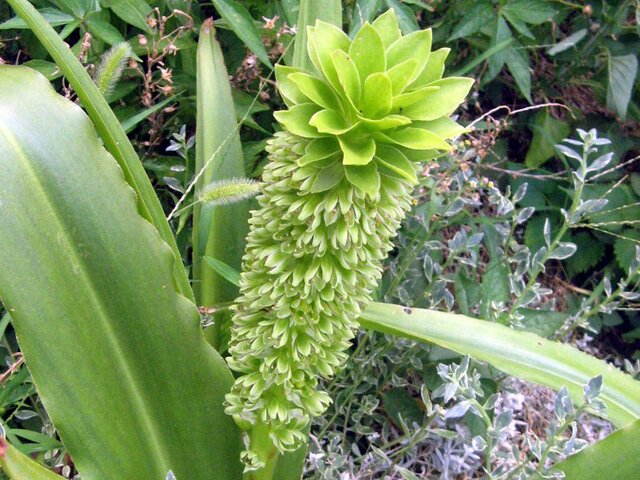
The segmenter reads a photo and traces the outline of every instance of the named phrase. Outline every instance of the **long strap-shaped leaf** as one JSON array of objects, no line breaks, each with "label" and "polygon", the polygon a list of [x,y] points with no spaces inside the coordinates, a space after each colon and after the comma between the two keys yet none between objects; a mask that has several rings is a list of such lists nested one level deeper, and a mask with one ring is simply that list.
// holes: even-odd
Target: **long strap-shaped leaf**
[{"label": "long strap-shaped leaf", "polygon": [[201,331],[196,306],[174,290],[172,275],[173,254],[152,226],[137,213],[134,195],[113,158],[100,146],[90,121],[79,107],[57,95],[43,76],[25,67],[0,67],[0,170],[3,176],[0,205],[0,297],[11,315],[27,363],[44,404],[84,480],[164,480],[170,468],[180,480],[240,479],[240,436],[231,418],[224,414],[222,403],[233,379],[222,358],[206,342]]},{"label": "long strap-shaped leaf", "polygon": [[[204,171],[197,186],[198,193],[215,181],[245,176],[244,160],[229,79],[220,46],[216,39],[212,18],[203,23],[197,48],[197,126],[196,149],[196,172]],[[238,288],[220,275],[205,261],[204,256],[212,257],[240,270],[248,227],[249,206],[247,200],[230,205],[213,206],[197,204],[194,208],[193,235],[193,270],[194,289],[198,305],[207,306],[233,301],[238,295]],[[226,314],[220,314],[210,329],[209,339],[215,347],[219,348],[219,328]]]},{"label": "long strap-shaped leaf", "polygon": [[58,475],[35,462],[12,446],[7,443],[4,439],[0,438],[0,464],[4,472],[13,480],[63,480],[62,476]]},{"label": "long strap-shaped leaf", "polygon": [[613,433],[606,438],[555,465],[554,468],[563,471],[567,480],[632,480],[640,477],[640,419]]},{"label": "long strap-shaped leaf", "polygon": [[164,240],[171,248],[177,261],[173,265],[176,286],[179,292],[193,300],[193,295],[186,272],[180,260],[181,258],[176,242],[159,201],[142,165],[122,126],[104,98],[82,65],[51,26],[27,0],[8,0],[9,4],[25,22],[42,43],[70,83],[95,126],[107,149],[114,157],[122,169],[126,180],[136,192],[140,214],[155,226]]},{"label": "long strap-shaped leaf", "polygon": [[609,418],[620,427],[640,418],[640,383],[607,363],[583,353],[568,345],[549,341],[531,333],[518,331],[498,324],[449,313],[419,309],[411,309],[394,305],[375,303],[366,309],[360,321],[363,327],[421,341],[431,342],[491,364],[509,374],[529,381],[556,389],[566,386],[574,400],[582,401],[583,387],[592,376],[603,375],[604,385],[601,396],[608,408]]}]

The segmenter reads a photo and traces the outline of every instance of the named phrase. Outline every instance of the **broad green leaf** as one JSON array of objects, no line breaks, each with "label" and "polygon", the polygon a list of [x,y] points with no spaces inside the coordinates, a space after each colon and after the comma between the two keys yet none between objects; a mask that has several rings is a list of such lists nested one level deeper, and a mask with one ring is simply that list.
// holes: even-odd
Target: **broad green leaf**
[{"label": "broad green leaf", "polygon": [[575,402],[580,402],[583,394],[583,385],[598,374],[603,376],[604,384],[600,398],[606,403],[610,420],[620,427],[640,418],[640,383],[608,363],[586,354],[569,345],[550,341],[531,333],[518,331],[502,325],[455,314],[379,303],[373,303],[365,311],[359,321],[362,327],[420,341],[433,343],[490,364],[511,375],[558,390],[565,385]]},{"label": "broad green leaf", "polygon": [[529,58],[527,52],[521,47],[520,43],[515,46],[508,47],[505,51],[505,61],[510,72],[518,88],[522,94],[529,103],[533,103],[531,96],[531,73],[529,67]]},{"label": "broad green leaf", "polygon": [[314,70],[314,65],[309,56],[308,49],[308,32],[307,27],[315,25],[318,19],[327,23],[341,28],[342,24],[342,2],[339,0],[323,0],[321,3],[316,0],[300,0],[298,18],[296,23],[297,32],[295,39],[293,57],[293,66],[311,72]]},{"label": "broad green leaf", "polygon": [[419,150],[438,149],[448,151],[452,147],[440,137],[431,132],[417,128],[408,127],[401,130],[389,132],[385,134],[378,134],[383,142],[399,145],[410,149]]},{"label": "broad green leaf", "polygon": [[489,312],[491,301],[506,303],[511,299],[511,295],[509,283],[509,270],[507,264],[499,256],[491,259],[487,265],[486,271],[483,277],[482,284],[482,305],[481,316],[484,318],[489,318]]},{"label": "broad green leaf", "polygon": [[[195,166],[197,172],[205,170],[195,187],[199,193],[213,182],[233,178],[245,177],[244,159],[230,84],[221,49],[216,39],[212,20],[203,22],[197,52],[197,96],[196,157]],[[240,270],[248,226],[249,206],[247,200],[232,204],[215,206],[198,204],[194,205],[193,230],[193,282],[197,305],[207,307],[234,300],[238,294],[238,288],[227,280],[226,276],[212,268],[210,263],[203,261],[203,257],[214,258],[236,270]],[[207,330],[207,337],[217,349],[225,346],[220,344],[219,331],[226,318],[226,314],[217,316],[215,326]]]},{"label": "broad green leaf", "polygon": [[172,265],[175,258],[154,227],[138,214],[133,193],[113,158],[102,147],[88,118],[77,105],[57,95],[44,77],[25,67],[0,67],[0,168],[8,181],[0,193],[2,220],[0,224],[0,297],[11,315],[26,362],[45,407],[84,480],[163,479],[171,468],[178,478],[209,479],[214,471],[217,479],[238,480],[241,470],[239,455],[241,444],[238,430],[223,409],[224,396],[234,380],[222,358],[205,342],[196,306],[173,289]]},{"label": "broad green leaf", "polygon": [[24,63],[24,65],[29,67],[37,71],[46,77],[48,80],[52,81],[62,76],[62,73],[55,63],[43,60],[33,59]]},{"label": "broad green leaf", "polygon": [[124,37],[120,33],[115,27],[106,21],[95,19],[86,19],[86,25],[88,30],[92,35],[110,45],[114,45],[125,41]]},{"label": "broad green leaf", "polygon": [[176,290],[193,300],[193,293],[172,231],[168,223],[161,205],[144,168],[137,154],[119,121],[85,69],[74,54],[46,21],[27,0],[7,0],[11,6],[28,24],[31,29],[46,48],[73,88],[92,121],[106,148],[114,157],[123,171],[126,181],[136,193],[139,213],[154,225],[163,239],[171,248],[176,260],[173,265]]},{"label": "broad green leaf", "polygon": [[628,107],[634,87],[638,69],[638,62],[635,53],[622,56],[609,56],[608,66],[607,108],[608,108],[625,120]]},{"label": "broad green leaf", "polygon": [[474,82],[472,78],[458,77],[448,77],[432,83],[430,87],[439,87],[438,89],[426,93],[423,99],[406,107],[403,114],[415,120],[434,120],[440,117],[449,115],[454,112],[466,97]]},{"label": "broad green leaf", "polygon": [[372,161],[376,148],[376,143],[373,138],[367,137],[361,138],[356,135],[351,136],[345,135],[338,138],[343,155],[343,165],[365,165]]},{"label": "broad green leaf", "polygon": [[614,244],[614,251],[617,263],[620,267],[626,271],[628,271],[632,262],[636,257],[636,249],[640,244],[640,230],[628,228],[619,233],[621,237],[617,237]]},{"label": "broad green leaf", "polygon": [[563,471],[567,480],[578,479],[585,479],[630,480],[637,477],[640,467],[640,456],[638,452],[640,445],[640,421],[636,421],[614,432],[607,437],[575,454],[570,456],[565,460],[555,465],[553,470]]},{"label": "broad green leaf", "polygon": [[567,122],[553,118],[547,109],[539,111],[536,115],[534,122],[531,128],[533,131],[533,137],[528,151],[526,155],[525,162],[528,167],[535,168],[539,167],[556,155],[555,145],[568,136],[570,132],[570,128]]},{"label": "broad green leaf", "polygon": [[270,68],[273,68],[261,38],[258,32],[251,16],[245,7],[240,3],[234,0],[212,0],[215,7],[218,12],[232,30],[247,46],[257,57],[263,64]]},{"label": "broad green leaf", "polygon": [[294,82],[302,93],[304,95],[316,104],[328,109],[339,110],[340,106],[339,101],[335,93],[330,86],[326,84],[323,80],[305,73],[291,73],[288,78]]},{"label": "broad green leaf", "polygon": [[296,105],[285,111],[279,111],[274,113],[274,117],[289,131],[294,134],[312,138],[321,136],[318,132],[316,128],[312,127],[309,123],[312,117],[319,112],[319,107],[313,103],[305,103]]},{"label": "broad green leaf", "polygon": [[[394,10],[391,8],[378,17],[372,24],[373,27],[377,32],[383,42],[385,49],[387,48],[402,36]],[[368,3],[374,3],[373,1]]]},{"label": "broad green leaf", "polygon": [[7,443],[5,439],[0,438],[0,465],[5,473],[13,480],[62,480],[64,478],[47,469],[25,455],[21,453],[14,447]]},{"label": "broad green leaf", "polygon": [[[51,26],[60,26],[68,24],[74,21],[74,17],[54,8],[47,7],[37,11]],[[30,27],[19,15],[0,24],[0,30],[17,29],[29,29]]]},{"label": "broad green leaf", "polygon": [[508,12],[503,12],[501,18],[506,19],[511,26],[519,33],[525,37],[531,40],[536,40],[535,36],[527,26],[526,22],[523,21],[517,17],[512,15]]},{"label": "broad green leaf", "polygon": [[150,33],[152,32],[147,23],[147,17],[151,12],[151,7],[143,0],[100,0],[101,5],[104,7],[110,8],[117,16],[130,25],[134,26],[143,31]]},{"label": "broad green leaf", "polygon": [[450,51],[450,48],[441,48],[441,49],[431,52],[428,59],[427,63],[414,81],[410,84],[409,88],[413,89],[415,88],[424,86],[441,79],[445,69],[445,61]]},{"label": "broad green leaf", "polygon": [[602,259],[605,254],[605,242],[597,241],[592,234],[587,231],[580,231],[571,235],[569,240],[577,245],[579,254],[568,258],[565,263],[569,274],[572,278],[581,273],[584,273],[597,265]]},{"label": "broad green leaf", "polygon": [[526,331],[534,333],[543,337],[549,337],[552,335],[567,321],[569,314],[562,312],[543,310],[537,310],[525,308],[518,309],[518,314],[522,315],[521,323]]},{"label": "broad green leaf", "polygon": [[[493,45],[487,50],[478,56],[474,58],[452,74],[454,76],[464,75],[475,68],[475,67],[488,59],[491,60],[495,54],[501,55],[505,49],[513,43],[514,39],[510,37],[499,43],[494,45]],[[489,69],[486,77],[482,78],[482,85],[488,82]],[[503,61],[500,68],[504,65]]]},{"label": "broad green leaf", "polygon": [[72,15],[76,18],[81,19],[85,17],[88,13],[92,13],[101,9],[98,0],[49,0],[62,10]]},{"label": "broad green leaf", "polygon": [[349,55],[356,66],[361,80],[365,82],[369,75],[379,72],[384,72],[387,64],[384,44],[377,32],[370,24],[365,24],[359,31],[351,43],[349,50]]},{"label": "broad green leaf", "polygon": [[543,23],[551,19],[557,12],[552,3],[544,0],[510,0],[506,5],[501,8],[502,13],[520,21],[534,25]]},{"label": "broad green leaf", "polygon": [[410,425],[413,423],[421,424],[424,418],[424,414],[416,400],[405,388],[397,387],[382,393],[383,408],[397,426],[401,426],[403,421]]},{"label": "broad green leaf", "polygon": [[414,165],[413,165],[401,151],[394,147],[387,145],[377,145],[375,158],[378,163],[413,183],[417,183],[417,179]]},{"label": "broad green leaf", "polygon": [[496,14],[491,3],[485,0],[482,0],[474,3],[473,7],[463,16],[463,18],[453,31],[446,42],[450,42],[459,38],[468,37],[478,32],[488,24],[490,24],[496,16]]},{"label": "broad green leaf", "polygon": [[337,49],[331,56],[339,82],[354,108],[360,104],[361,94],[361,80],[356,65],[346,52]]},{"label": "broad green leaf", "polygon": [[392,109],[392,83],[386,73],[378,72],[370,75],[366,80],[364,84],[364,88],[362,106],[362,110],[364,117],[372,119],[379,119],[385,116]]},{"label": "broad green leaf", "polygon": [[345,165],[345,171],[346,177],[349,182],[372,197],[378,194],[380,187],[380,177],[375,162],[371,162],[365,165]]}]

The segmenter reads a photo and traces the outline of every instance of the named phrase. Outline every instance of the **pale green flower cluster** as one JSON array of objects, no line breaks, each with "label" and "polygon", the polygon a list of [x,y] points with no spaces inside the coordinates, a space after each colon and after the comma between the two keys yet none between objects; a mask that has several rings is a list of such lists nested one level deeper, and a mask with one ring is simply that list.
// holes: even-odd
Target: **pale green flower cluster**
[{"label": "pale green flower cluster", "polygon": [[[428,29],[402,37],[391,9],[370,25],[366,23],[352,41],[337,28],[319,21],[309,32],[309,53],[317,72],[304,72],[287,67],[278,68],[278,87],[290,109],[276,114],[285,131],[277,134],[268,145],[270,160],[263,173],[263,190],[258,199],[260,209],[253,211],[241,278],[241,295],[236,302],[229,351],[231,368],[240,374],[227,398],[227,411],[246,432],[267,434],[280,451],[292,450],[307,440],[304,430],[312,417],[324,413],[331,399],[317,388],[320,378],[330,378],[344,365],[360,312],[370,302],[395,234],[411,204],[411,193],[416,181],[417,162],[438,156],[450,148],[446,141],[464,130],[448,117],[468,93],[471,83],[468,79],[441,79],[447,50],[431,51],[431,33]],[[262,463],[259,452],[247,451],[244,459],[253,468]]]}]

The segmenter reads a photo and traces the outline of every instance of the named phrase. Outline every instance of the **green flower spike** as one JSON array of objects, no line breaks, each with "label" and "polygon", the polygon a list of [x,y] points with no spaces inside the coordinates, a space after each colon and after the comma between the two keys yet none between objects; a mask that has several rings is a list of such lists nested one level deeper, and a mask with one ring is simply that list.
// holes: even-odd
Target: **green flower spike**
[{"label": "green flower spike", "polygon": [[288,110],[275,113],[284,129],[269,142],[270,161],[264,171],[262,193],[258,198],[260,209],[253,212],[241,279],[241,295],[236,302],[229,363],[240,375],[227,399],[227,410],[248,433],[250,444],[244,460],[250,469],[262,466],[269,456],[257,446],[268,436],[280,452],[294,449],[307,439],[304,430],[311,418],[324,413],[331,399],[317,388],[319,378],[330,378],[344,365],[360,312],[369,303],[382,271],[382,263],[392,246],[392,240],[410,206],[418,162],[432,159],[450,150],[447,140],[460,135],[465,129],[448,118],[466,96],[474,80],[463,78],[442,78],[448,48],[431,52],[431,30],[423,30],[402,36],[392,9],[370,24],[365,24],[352,41],[337,27],[321,22],[308,29],[308,51],[316,71],[308,72],[289,67],[276,67],[277,83]]}]

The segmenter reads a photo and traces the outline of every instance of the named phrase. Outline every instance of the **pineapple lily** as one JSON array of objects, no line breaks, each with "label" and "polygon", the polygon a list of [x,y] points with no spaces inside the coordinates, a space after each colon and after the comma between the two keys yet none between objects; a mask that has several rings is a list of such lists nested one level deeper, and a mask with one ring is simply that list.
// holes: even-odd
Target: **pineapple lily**
[{"label": "pineapple lily", "polygon": [[320,21],[308,29],[308,52],[316,71],[306,71],[290,67],[276,67],[277,83],[288,110],[275,113],[284,129],[269,142],[270,161],[263,174],[263,192],[258,198],[260,208],[253,212],[241,279],[241,295],[236,302],[229,351],[229,366],[240,374],[227,398],[227,411],[248,434],[248,448],[243,457],[248,469],[261,468],[270,462],[274,453],[263,449],[267,437],[279,452],[294,450],[307,438],[304,430],[311,418],[324,413],[331,399],[317,388],[319,378],[331,378],[347,359],[347,351],[362,309],[369,303],[394,237],[410,205],[419,162],[435,158],[451,149],[447,141],[465,130],[448,117],[466,97],[473,81],[466,78],[442,78],[448,48],[431,52],[431,30],[425,30],[402,36],[392,9],[370,24],[365,24],[352,41],[337,27]]}]

